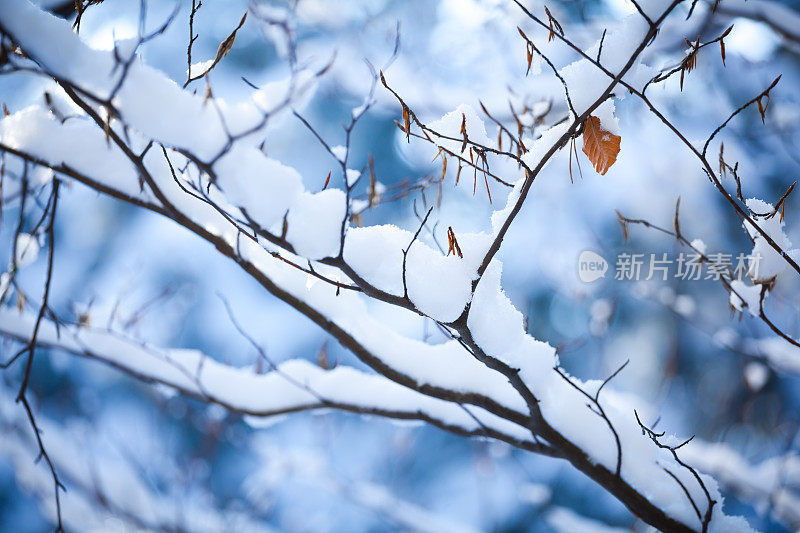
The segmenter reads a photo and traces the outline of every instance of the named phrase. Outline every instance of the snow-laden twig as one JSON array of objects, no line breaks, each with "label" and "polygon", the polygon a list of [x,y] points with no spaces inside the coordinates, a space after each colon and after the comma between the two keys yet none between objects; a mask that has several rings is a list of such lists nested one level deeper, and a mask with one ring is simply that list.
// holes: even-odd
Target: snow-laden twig
[{"label": "snow-laden twig", "polygon": [[726,444],[692,441],[681,450],[684,459],[700,470],[713,475],[727,488],[741,498],[754,503],[757,510],[762,513],[771,515],[795,531],[800,526],[800,486],[796,483],[800,476],[800,456],[795,449],[783,455],[769,458],[757,463],[752,463]]},{"label": "snow-laden twig", "polygon": [[[417,420],[463,436],[494,438],[522,448],[547,454],[556,453],[532,442],[526,430],[481,409],[477,410],[477,421],[461,409],[458,404],[432,398],[396,384],[381,376],[342,366],[327,370],[303,360],[291,360],[282,363],[266,374],[257,374],[250,368],[236,368],[225,365],[196,350],[163,350],[140,343],[109,331],[63,325],[58,332],[52,323],[43,322],[37,342],[40,346],[58,349],[100,361],[145,381],[162,384],[187,395],[220,405],[233,412],[255,418],[268,418],[306,410],[332,409],[402,420]],[[36,317],[0,309],[0,334],[24,341],[28,339]]]}]

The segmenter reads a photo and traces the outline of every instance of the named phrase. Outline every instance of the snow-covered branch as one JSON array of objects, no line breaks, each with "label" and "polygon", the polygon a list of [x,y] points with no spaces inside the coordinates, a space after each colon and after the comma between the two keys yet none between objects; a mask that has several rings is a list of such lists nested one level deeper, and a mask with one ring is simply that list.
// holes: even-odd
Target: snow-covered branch
[{"label": "snow-covered branch", "polygon": [[[268,418],[306,410],[332,409],[396,419],[421,421],[460,435],[495,438],[522,448],[547,454],[557,453],[533,442],[526,429],[476,407],[468,407],[424,395],[399,385],[381,376],[342,366],[326,370],[305,360],[292,360],[281,363],[265,374],[256,374],[252,368],[233,368],[195,350],[164,350],[133,341],[115,333],[83,327],[63,325],[57,328],[54,323],[46,322],[40,328],[37,341],[40,346],[61,350],[100,361],[145,381],[159,383],[184,394],[220,405],[233,412],[254,418]],[[0,334],[24,341],[28,339],[35,323],[35,317],[4,309],[0,314]]]}]

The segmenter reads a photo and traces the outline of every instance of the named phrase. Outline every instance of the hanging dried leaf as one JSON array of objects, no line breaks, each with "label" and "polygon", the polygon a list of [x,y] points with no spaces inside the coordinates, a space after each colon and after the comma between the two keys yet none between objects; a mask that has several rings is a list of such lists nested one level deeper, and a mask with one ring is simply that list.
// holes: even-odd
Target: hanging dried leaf
[{"label": "hanging dried leaf", "polygon": [[[783,75],[779,75],[771,84],[761,95],[757,97],[756,102],[759,113],[762,119],[762,124],[766,123],[765,122],[765,114],[769,105],[770,101],[770,93],[772,89],[776,86]],[[761,101],[765,99],[765,102]]]},{"label": "hanging dried leaf", "polygon": [[694,43],[685,38],[686,43],[691,49],[687,56],[683,60],[681,64],[680,87],[682,92],[684,77],[684,75],[690,73],[696,66],[698,52],[700,48],[699,36]]},{"label": "hanging dried leaf", "polygon": [[281,239],[285,239],[288,232],[288,213],[284,215],[282,223],[281,238]]},{"label": "hanging dried leaf", "polygon": [[461,153],[463,153],[467,146],[468,140],[466,125],[466,118],[464,113],[462,113],[462,118],[461,129],[460,131],[463,136],[463,140],[462,144]]},{"label": "hanging dried leaf", "polygon": [[407,142],[410,142],[410,119],[407,107],[403,104],[402,110],[402,114],[404,126],[403,129],[406,134],[407,138]]},{"label": "hanging dried leaf", "polygon": [[462,252],[458,244],[456,239],[455,234],[451,226],[449,226],[447,231],[448,245],[448,256],[452,253],[459,256],[459,258],[463,258]]},{"label": "hanging dried leaf", "polygon": [[589,116],[584,126],[583,139],[583,147],[582,151],[586,154],[596,170],[600,175],[604,175],[607,171],[614,163],[620,150],[621,137],[603,129],[599,118],[594,116]]},{"label": "hanging dried leaf", "polygon": [[721,53],[722,63],[723,61],[723,66],[726,66],[725,62],[726,60],[726,55],[724,39],[733,29],[733,24],[726,29],[726,30],[719,38]]},{"label": "hanging dried leaf", "polygon": [[533,56],[533,47],[532,43],[528,42],[526,46],[526,51],[527,67],[526,74],[527,76],[530,72]]},{"label": "hanging dried leaf", "polygon": [[548,41],[552,40],[555,34],[556,29],[563,37],[563,29],[556,19],[552,15],[548,8],[545,5],[545,11],[548,18],[548,22],[550,31]]},{"label": "hanging dried leaf", "polygon": [[526,57],[527,65],[526,76],[530,71],[532,63],[534,49],[532,43],[520,27],[517,27],[519,33],[526,42]]},{"label": "hanging dried leaf", "polygon": [[238,25],[228,37],[222,42],[218,48],[215,60],[217,62],[227,55],[234,43],[237,31],[242,27],[245,21],[247,16],[247,12],[245,12]]},{"label": "hanging dried leaf", "polygon": [[215,57],[208,68],[200,74],[192,77],[191,68],[190,66],[190,79],[186,82],[201,78],[210,72],[229,52],[232,48],[238,31],[243,25],[247,16],[247,12],[245,12],[238,25],[227,38],[220,43]]},{"label": "hanging dried leaf", "polygon": [[[762,120],[762,124],[765,124],[765,115],[767,108],[769,104],[769,94],[765,93],[762,97],[758,98],[756,102],[758,110]],[[766,97],[766,103],[761,101]]]}]

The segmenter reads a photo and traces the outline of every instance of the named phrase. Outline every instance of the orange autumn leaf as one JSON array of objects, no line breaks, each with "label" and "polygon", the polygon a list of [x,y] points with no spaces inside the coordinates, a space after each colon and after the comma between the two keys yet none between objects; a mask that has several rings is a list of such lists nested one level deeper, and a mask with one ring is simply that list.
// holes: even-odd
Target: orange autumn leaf
[{"label": "orange autumn leaf", "polygon": [[604,175],[607,171],[614,163],[620,150],[621,137],[603,129],[599,118],[595,116],[589,116],[585,123],[583,135],[583,147],[582,151],[586,154],[596,170],[600,175]]},{"label": "orange autumn leaf", "polygon": [[451,253],[458,256],[459,258],[463,258],[463,255],[458,243],[454,232],[451,226],[447,229],[448,247],[448,257]]}]

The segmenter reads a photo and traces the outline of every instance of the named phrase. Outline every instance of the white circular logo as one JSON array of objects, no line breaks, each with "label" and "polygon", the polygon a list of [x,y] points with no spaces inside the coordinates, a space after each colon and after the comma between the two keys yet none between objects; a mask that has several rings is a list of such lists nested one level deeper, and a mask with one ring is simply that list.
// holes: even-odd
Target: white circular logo
[{"label": "white circular logo", "polygon": [[600,278],[604,277],[608,267],[607,261],[601,255],[589,250],[585,250],[579,255],[578,262],[578,274],[581,281],[585,283],[593,282]]}]

